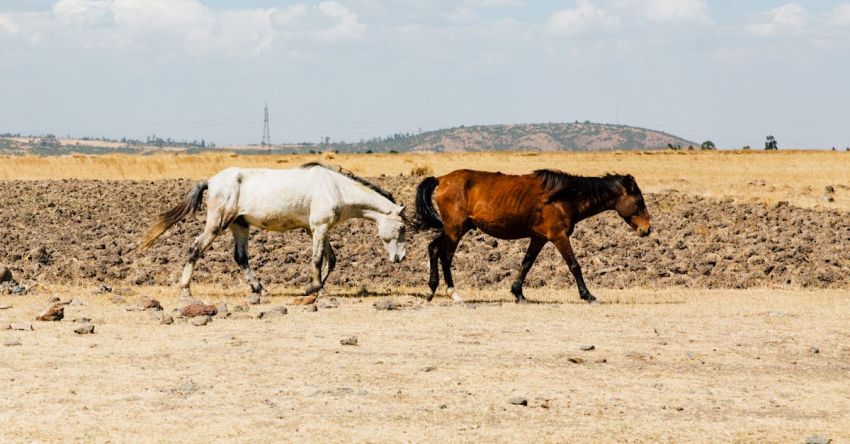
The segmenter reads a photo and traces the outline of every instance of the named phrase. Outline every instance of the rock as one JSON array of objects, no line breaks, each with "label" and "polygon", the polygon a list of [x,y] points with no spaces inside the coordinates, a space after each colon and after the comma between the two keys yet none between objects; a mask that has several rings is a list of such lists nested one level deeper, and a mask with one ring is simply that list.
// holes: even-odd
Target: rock
[{"label": "rock", "polygon": [[7,338],[5,339],[4,340],[3,345],[7,347],[14,346],[20,346],[22,345],[21,341],[17,338]]},{"label": "rock", "polygon": [[434,366],[427,366],[422,369],[423,372],[430,372],[436,369],[436,367]]},{"label": "rock", "polygon": [[388,299],[383,299],[374,303],[373,302],[373,307],[378,310],[393,310],[398,309],[396,305],[392,300]]},{"label": "rock", "polygon": [[568,361],[575,364],[582,364],[586,361],[584,359],[577,357],[571,357],[567,359],[569,360]]},{"label": "rock", "polygon": [[78,306],[83,306],[84,304],[81,300],[74,298],[68,304],[69,306],[80,307]]},{"label": "rock", "polygon": [[10,290],[11,294],[18,295],[23,295],[27,294],[27,290],[28,291],[26,287],[20,285],[16,285]]},{"label": "rock", "polygon": [[805,444],[831,444],[832,440],[832,439],[824,437],[817,435],[812,435],[808,437],[807,437],[805,442],[807,443]]},{"label": "rock", "polygon": [[91,324],[85,324],[75,329],[74,330],[75,333],[81,335],[89,334],[93,334],[95,331],[95,326]]},{"label": "rock", "polygon": [[143,310],[151,309],[158,310],[163,310],[162,306],[158,300],[150,298],[145,298],[140,301],[139,307]]},{"label": "rock", "polygon": [[288,312],[287,308],[280,306],[267,311],[261,312],[258,316],[259,319],[264,319],[276,317],[280,317],[287,314]]},{"label": "rock", "polygon": [[318,308],[316,304],[309,304],[304,307],[304,311],[307,312],[317,312],[318,310]]},{"label": "rock", "polygon": [[160,315],[158,319],[160,324],[163,325],[170,325],[174,323],[174,319],[173,318],[170,314],[162,312],[158,312],[160,313]]},{"label": "rock", "polygon": [[0,304],[0,310],[4,310],[11,309],[12,307],[12,305],[8,304]]},{"label": "rock", "polygon": [[107,285],[101,285],[95,292],[95,294],[104,294],[111,293],[113,290],[111,286]]},{"label": "rock", "polygon": [[198,304],[192,304],[184,307],[180,309],[180,315],[187,317],[208,316],[212,316],[216,315],[218,311],[216,307],[212,305]]},{"label": "rock", "polygon": [[827,185],[826,187],[825,185],[824,192],[827,194],[831,194],[835,192],[835,190],[833,186],[831,185]]},{"label": "rock", "polygon": [[40,315],[36,317],[36,320],[41,321],[61,321],[64,317],[64,306],[59,303],[54,303],[44,310]]},{"label": "rock", "polygon": [[53,296],[48,299],[48,303],[51,304],[56,303],[60,303],[62,299],[56,296]]},{"label": "rock", "polygon": [[835,200],[833,196],[829,194],[825,194],[822,198],[823,201],[826,202],[834,202],[834,200]]},{"label": "rock", "polygon": [[810,347],[809,352],[814,355],[815,354],[819,354],[820,350],[816,347]]},{"label": "rock", "polygon": [[337,300],[337,299],[333,297],[323,301],[320,308],[325,309],[333,309],[338,308],[339,304]]},{"label": "rock", "polygon": [[595,346],[593,345],[584,345],[580,346],[580,349],[584,351],[590,351],[595,350]]},{"label": "rock", "polygon": [[87,324],[91,322],[91,319],[86,317],[79,317],[81,318],[76,318],[71,322],[76,323],[83,324]]},{"label": "rock", "polygon": [[230,312],[226,303],[222,303],[217,306],[217,310],[218,312],[216,316],[221,317],[225,317],[225,318],[230,316]]},{"label": "rock", "polygon": [[202,315],[198,316],[192,318],[191,324],[195,326],[202,326],[206,325],[210,322],[211,318],[210,316],[206,315]]},{"label": "rock", "polygon": [[12,282],[13,280],[13,276],[11,270],[7,267],[3,266],[5,267],[0,267],[0,283],[7,282]]},{"label": "rock", "polygon": [[291,302],[292,305],[307,305],[314,304],[317,299],[317,295],[313,294],[315,295],[294,297]]},{"label": "rock", "polygon": [[110,302],[117,305],[122,305],[126,303],[125,299],[119,295],[115,295],[110,298]]},{"label": "rock", "polygon": [[355,336],[350,336],[352,337],[345,338],[341,340],[340,339],[340,344],[344,346],[357,346],[358,344],[358,338]]},{"label": "rock", "polygon": [[23,322],[25,323],[16,323],[10,324],[10,326],[12,330],[25,331],[32,331],[34,326],[30,323]]},{"label": "rock", "polygon": [[522,397],[513,397],[508,400],[509,404],[520,406],[527,406],[528,402],[526,398]]}]

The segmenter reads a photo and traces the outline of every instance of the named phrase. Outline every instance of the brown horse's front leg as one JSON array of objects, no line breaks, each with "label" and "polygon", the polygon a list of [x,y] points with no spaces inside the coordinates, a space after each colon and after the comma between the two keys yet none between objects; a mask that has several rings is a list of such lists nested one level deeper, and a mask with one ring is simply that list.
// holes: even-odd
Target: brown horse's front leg
[{"label": "brown horse's front leg", "polygon": [[526,302],[522,291],[522,287],[528,273],[535,262],[538,255],[547,242],[546,239],[532,237],[526,253],[523,259],[520,272],[517,278],[511,288],[511,293],[516,297],[516,303],[520,304]]},{"label": "brown horse's front leg", "polygon": [[592,304],[597,303],[596,298],[590,293],[585,284],[582,274],[581,268],[575,256],[568,235],[563,235],[553,241],[566,262],[576,281],[578,287],[580,298]]}]

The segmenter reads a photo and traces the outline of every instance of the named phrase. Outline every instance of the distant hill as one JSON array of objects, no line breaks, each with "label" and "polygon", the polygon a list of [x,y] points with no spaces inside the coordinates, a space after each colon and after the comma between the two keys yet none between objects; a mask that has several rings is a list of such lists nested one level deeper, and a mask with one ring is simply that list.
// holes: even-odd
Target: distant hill
[{"label": "distant hill", "polygon": [[122,152],[129,153],[149,154],[159,152],[193,152],[231,150],[246,153],[276,153],[333,151],[345,152],[452,152],[499,151],[599,151],[664,149],[670,145],[680,147],[699,146],[694,142],[656,130],[620,125],[585,122],[569,123],[548,123],[463,126],[414,134],[398,134],[356,142],[298,143],[261,147],[257,145],[229,146],[216,146],[202,141],[174,141],[153,136],[144,141],[99,139],[59,139],[52,135],[40,136],[0,135],[0,154],[24,154],[57,155],[72,153],[97,154]]},{"label": "distant hill", "polygon": [[400,152],[413,151],[455,152],[474,151],[598,151],[664,149],[669,145],[678,146],[698,145],[691,141],[659,131],[622,125],[594,123],[589,122],[581,123],[568,123],[511,124],[478,126],[465,126],[426,132],[415,135],[401,135],[355,144],[346,144],[347,148],[368,149],[375,151],[385,151],[394,150]]}]

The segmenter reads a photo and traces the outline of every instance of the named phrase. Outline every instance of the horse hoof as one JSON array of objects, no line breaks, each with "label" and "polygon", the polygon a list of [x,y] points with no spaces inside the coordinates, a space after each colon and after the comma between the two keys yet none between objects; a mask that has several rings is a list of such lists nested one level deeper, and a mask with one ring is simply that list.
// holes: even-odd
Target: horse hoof
[{"label": "horse hoof", "polygon": [[598,305],[599,303],[596,298],[591,298],[593,299],[588,299],[587,301],[589,305]]},{"label": "horse hoof", "polygon": [[435,293],[433,292],[426,296],[426,300],[427,302],[431,302],[435,295]]},{"label": "horse hoof", "polygon": [[311,295],[318,292],[323,289],[320,287],[315,286],[311,286],[307,288],[304,295],[307,296]]}]

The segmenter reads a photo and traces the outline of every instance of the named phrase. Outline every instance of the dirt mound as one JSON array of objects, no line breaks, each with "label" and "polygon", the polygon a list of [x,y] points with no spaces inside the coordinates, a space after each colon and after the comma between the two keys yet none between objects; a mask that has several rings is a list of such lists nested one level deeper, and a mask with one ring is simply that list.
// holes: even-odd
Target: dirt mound
[{"label": "dirt mound", "polygon": [[[799,288],[850,288],[850,227],[846,213],[803,209],[787,205],[742,204],[671,192],[646,195],[653,218],[654,235],[639,239],[613,211],[580,223],[574,235],[574,244],[590,288],[662,287],[743,288],[766,286],[789,286]],[[186,180],[132,181],[9,181],[0,193],[0,246],[0,263],[9,267],[20,282],[164,284],[176,282],[191,240],[202,230],[201,217],[186,220],[164,235],[151,249],[140,253],[134,249],[154,215],[175,204],[193,184]],[[327,284],[355,288],[364,285],[427,288],[428,270],[426,248],[431,233],[413,234],[408,247],[408,258],[401,264],[388,264],[373,224],[363,221],[351,221],[332,231],[332,243],[337,252],[338,266]],[[508,288],[515,277],[528,241],[499,241],[474,230],[462,240],[455,262],[455,279],[459,287]],[[252,229],[250,248],[251,264],[262,283],[304,286],[308,283],[309,238],[302,230],[281,234]],[[224,233],[198,265],[194,282],[219,283],[228,286],[247,286],[233,260],[231,234]],[[546,247],[529,275],[527,286],[573,287],[573,278],[552,245]],[[374,178],[412,210],[412,194],[418,179],[407,176]]]}]

